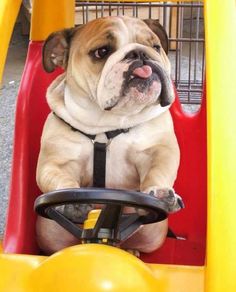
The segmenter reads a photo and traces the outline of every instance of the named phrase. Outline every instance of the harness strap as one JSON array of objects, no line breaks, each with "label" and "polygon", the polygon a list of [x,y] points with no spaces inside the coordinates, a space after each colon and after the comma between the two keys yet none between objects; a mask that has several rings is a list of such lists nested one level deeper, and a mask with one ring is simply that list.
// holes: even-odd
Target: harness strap
[{"label": "harness strap", "polygon": [[112,139],[119,135],[120,134],[129,132],[129,128],[125,129],[119,129],[111,131],[109,131],[105,132],[105,134],[108,140]]},{"label": "harness strap", "polygon": [[56,117],[62,121],[71,128],[72,131],[76,131],[79,132],[84,135],[88,137],[89,139],[94,140],[95,140],[96,136],[96,135],[89,134],[85,133],[78,129],[73,127],[72,125],[68,123],[63,119],[60,117],[54,112],[53,113]]},{"label": "harness strap", "polygon": [[105,143],[94,142],[94,150],[93,169],[93,187],[103,188],[105,187],[106,169],[106,150],[107,144]]},{"label": "harness strap", "polygon": [[96,135],[90,134],[88,134],[72,126],[54,112],[53,113],[54,115],[66,124],[74,131],[76,131],[84,135],[90,139],[93,142],[94,146],[93,170],[93,187],[97,187],[104,188],[106,184],[105,177],[106,179],[106,150],[110,140],[123,133],[125,133],[129,132],[129,128],[125,129],[119,129],[111,131],[104,132],[108,140],[108,143],[102,143],[94,141],[96,139]]}]

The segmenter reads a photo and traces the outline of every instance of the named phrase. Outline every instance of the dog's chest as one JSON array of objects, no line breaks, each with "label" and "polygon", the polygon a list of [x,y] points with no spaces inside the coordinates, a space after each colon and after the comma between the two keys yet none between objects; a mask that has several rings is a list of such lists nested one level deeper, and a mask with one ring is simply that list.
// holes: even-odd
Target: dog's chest
[{"label": "dog's chest", "polygon": [[[104,160],[106,172],[106,187],[113,188],[138,189],[140,184],[139,180],[139,176],[135,164],[135,159],[137,152],[131,140],[127,138],[126,134],[121,134],[111,140],[107,144],[105,152],[106,152],[106,160]],[[85,171],[81,183],[87,185],[92,185],[93,180],[94,152],[94,148],[91,142],[85,146],[81,148],[81,153],[80,157],[87,163],[84,165],[86,170]],[[97,137],[96,140],[98,142],[108,142],[105,137]]]},{"label": "dog's chest", "polygon": [[106,164],[106,187],[114,188],[135,189],[139,189],[139,176],[135,164],[135,155],[136,151],[132,145],[127,141],[121,138],[121,139],[118,138],[113,140],[107,148],[106,155],[107,159]]}]

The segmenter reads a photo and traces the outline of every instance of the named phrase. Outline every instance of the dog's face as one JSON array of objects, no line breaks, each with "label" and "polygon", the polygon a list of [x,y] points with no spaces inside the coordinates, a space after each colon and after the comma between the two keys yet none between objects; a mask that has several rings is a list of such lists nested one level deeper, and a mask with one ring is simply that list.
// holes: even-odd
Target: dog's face
[{"label": "dog's face", "polygon": [[52,72],[58,65],[66,69],[66,78],[68,83],[77,88],[78,96],[86,96],[94,101],[102,110],[126,113],[136,113],[153,104],[159,104],[165,107],[173,102],[173,91],[170,76],[170,64],[165,51],[168,51],[168,40],[165,32],[158,22],[149,20],[145,21],[133,18],[125,17],[106,17],[108,18],[97,19],[77,28],[69,29],[54,33],[49,36],[45,43],[43,53],[43,61],[44,67],[47,72]]}]

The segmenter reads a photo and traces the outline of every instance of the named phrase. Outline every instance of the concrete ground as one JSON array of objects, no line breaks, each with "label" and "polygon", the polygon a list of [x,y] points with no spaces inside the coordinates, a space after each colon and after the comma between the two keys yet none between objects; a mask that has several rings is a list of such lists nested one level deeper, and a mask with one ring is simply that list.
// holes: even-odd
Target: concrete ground
[{"label": "concrete ground", "polygon": [[6,214],[8,200],[9,184],[11,167],[12,151],[12,147],[14,122],[15,104],[16,98],[21,76],[23,69],[26,57],[28,42],[28,37],[21,36],[21,29],[20,24],[17,24],[15,28],[14,32],[9,49],[7,60],[4,73],[3,80],[0,90],[0,234],[2,234],[4,229]]},{"label": "concrete ground", "polygon": [[[28,38],[21,35],[21,28],[20,24],[17,24],[14,31],[10,46],[1,88],[0,89],[0,236],[4,230],[5,222],[8,200],[9,184],[11,168],[12,151],[13,145],[12,146],[13,137],[14,119],[15,103],[18,89],[27,53]],[[194,105],[188,105],[183,107],[184,109],[191,112],[196,110],[198,106]],[[170,56],[172,61],[175,62],[174,56]],[[186,56],[186,71],[187,69],[187,58]]]}]

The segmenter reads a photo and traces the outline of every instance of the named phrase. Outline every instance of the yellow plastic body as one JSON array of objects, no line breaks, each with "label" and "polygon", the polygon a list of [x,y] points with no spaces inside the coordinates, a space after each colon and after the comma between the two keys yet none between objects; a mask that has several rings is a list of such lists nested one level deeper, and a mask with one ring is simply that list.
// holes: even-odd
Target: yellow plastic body
[{"label": "yellow plastic body", "polygon": [[95,244],[86,244],[68,248],[57,253],[50,257],[21,255],[0,255],[1,276],[0,279],[0,291],[6,291],[29,292],[34,291],[41,292],[71,292],[75,291],[88,292],[94,291],[131,292],[136,291],[149,292],[166,291],[164,292],[183,291],[199,292],[203,291],[204,281],[204,268],[200,267],[177,266],[165,265],[147,265],[132,255],[120,249],[108,246]]},{"label": "yellow plastic body", "polygon": [[65,28],[74,27],[75,7],[75,0],[61,0],[57,1],[51,0],[34,0],[33,3],[30,39],[34,41],[41,41],[46,39],[49,34],[55,31]]},{"label": "yellow plastic body", "polygon": [[41,256],[19,255],[0,254],[0,269],[1,273],[0,282],[0,292],[29,292],[34,291],[29,289],[29,281],[32,271],[39,266],[41,262],[45,260],[45,257]]},{"label": "yellow plastic body", "polygon": [[0,3],[0,85],[1,83],[2,77],[6,58],[10,40],[14,26],[20,7],[22,1],[18,0],[1,0]]},{"label": "yellow plastic body", "polygon": [[235,111],[236,105],[236,0],[228,0],[223,2],[218,0],[206,0],[205,5],[206,61],[207,99],[208,161],[208,223],[207,248],[206,291],[216,292],[227,291],[236,291],[236,214],[235,210],[236,202],[236,115]]}]

